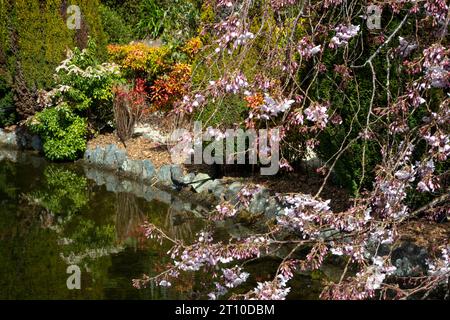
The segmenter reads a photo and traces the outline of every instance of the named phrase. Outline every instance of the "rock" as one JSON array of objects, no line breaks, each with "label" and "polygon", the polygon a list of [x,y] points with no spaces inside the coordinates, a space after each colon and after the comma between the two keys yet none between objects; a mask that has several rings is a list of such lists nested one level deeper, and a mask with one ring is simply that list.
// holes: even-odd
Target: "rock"
[{"label": "rock", "polygon": [[86,149],[85,154],[84,152],[84,157],[83,157],[86,162],[91,163],[92,163],[92,150],[90,149]]},{"label": "rock", "polygon": [[242,183],[238,182],[234,182],[226,189],[225,194],[225,199],[229,201],[234,204],[238,201],[237,196],[242,189],[243,187]]},{"label": "rock", "polygon": [[149,202],[153,201],[154,200],[154,196],[155,194],[153,188],[149,186],[146,186],[144,189],[144,198]]},{"label": "rock", "polygon": [[253,234],[255,233],[249,229],[241,224],[233,222],[234,221],[228,220],[230,221],[225,221],[224,226],[224,227],[228,233],[232,238],[239,239],[243,239],[247,238]]},{"label": "rock", "polygon": [[171,168],[171,166],[169,165],[163,165],[159,170],[157,174],[158,181],[163,184],[168,185],[172,185]]},{"label": "rock", "polygon": [[115,153],[116,163],[117,161],[117,167],[120,168],[123,164],[127,158],[127,153],[126,151],[122,149],[118,149]]},{"label": "rock", "polygon": [[85,168],[85,170],[84,171],[87,178],[95,181],[95,175],[96,177],[95,170],[92,168]]},{"label": "rock", "polygon": [[16,148],[20,147],[20,143],[18,140],[17,136],[15,132],[11,132],[6,134],[5,144],[11,147],[15,147]]},{"label": "rock", "polygon": [[32,149],[39,152],[43,150],[43,145],[41,139],[37,136],[36,135],[31,138],[31,145]]},{"label": "rock", "polygon": [[172,203],[172,195],[164,191],[154,188],[154,199],[158,201],[163,203],[170,204]]},{"label": "rock", "polygon": [[194,180],[195,179],[195,175],[194,173],[191,173],[187,174],[187,175],[183,177],[183,183],[186,184],[190,185]]},{"label": "rock", "polygon": [[140,178],[142,178],[143,168],[143,162],[139,160],[126,159],[122,165],[121,170],[129,176]]},{"label": "rock", "polygon": [[118,149],[116,145],[112,144],[110,145],[108,145],[105,152],[104,165],[106,167],[112,169],[118,169],[119,167],[116,156],[116,152]]},{"label": "rock", "polygon": [[108,174],[105,180],[106,180],[106,187],[107,191],[117,193],[118,186],[120,183],[119,179],[114,175],[110,174],[109,176]]},{"label": "rock", "polygon": [[211,191],[215,197],[217,199],[221,199],[223,196],[226,190],[225,186],[220,182],[220,183],[215,185],[212,189]]},{"label": "rock", "polygon": [[24,128],[20,128],[15,131],[11,132],[7,132],[4,130],[0,129],[0,145],[4,145],[10,148],[17,149],[34,150],[38,151],[42,151],[42,143],[39,137],[30,135]]},{"label": "rock", "polygon": [[179,199],[174,199],[172,203],[171,204],[171,209],[179,212],[183,212],[185,209],[185,205],[184,201],[183,201]]},{"label": "rock", "polygon": [[272,198],[270,198],[267,203],[266,207],[264,211],[265,216],[270,219],[278,215],[281,210],[282,210],[281,207],[276,199]]},{"label": "rock", "polygon": [[172,165],[171,168],[171,178],[172,182],[179,183],[177,184],[183,183],[184,175],[183,170],[180,165]]},{"label": "rock", "polygon": [[132,193],[136,196],[140,198],[143,198],[144,196],[144,185],[141,183],[137,181],[131,181],[132,190],[131,193]]},{"label": "rock", "polygon": [[161,144],[165,144],[167,142],[167,138],[163,135],[157,130],[154,129],[149,126],[136,126],[134,129],[134,135],[138,135],[150,140]]},{"label": "rock", "polygon": [[208,190],[208,186],[212,183],[211,178],[209,175],[202,173],[200,173],[195,176],[194,180],[191,185],[194,190],[198,193],[201,193]]},{"label": "rock", "polygon": [[264,213],[267,206],[270,195],[268,191],[269,190],[264,189],[262,190],[256,194],[254,196],[249,206],[249,211],[254,214],[259,214]]},{"label": "rock", "polygon": [[104,161],[105,154],[105,150],[101,147],[97,146],[92,155],[92,163],[99,165],[103,165]]},{"label": "rock", "polygon": [[102,171],[96,170],[95,171],[95,181],[98,186],[101,186],[106,184],[106,178]]},{"label": "rock", "polygon": [[119,192],[132,193],[133,191],[133,186],[131,181],[123,180],[120,185],[121,189]]},{"label": "rock", "polygon": [[144,160],[143,163],[143,170],[142,179],[145,181],[149,181],[155,176],[156,172],[156,170],[154,166],[150,160]]},{"label": "rock", "polygon": [[427,249],[418,246],[412,242],[403,242],[400,246],[392,251],[391,260],[392,264],[398,269],[394,273],[394,275],[402,277],[414,277],[422,275],[427,272],[428,267],[426,262],[429,257]]},{"label": "rock", "polygon": [[141,178],[142,180],[143,168],[143,161],[139,160],[130,160],[130,172],[134,177]]}]

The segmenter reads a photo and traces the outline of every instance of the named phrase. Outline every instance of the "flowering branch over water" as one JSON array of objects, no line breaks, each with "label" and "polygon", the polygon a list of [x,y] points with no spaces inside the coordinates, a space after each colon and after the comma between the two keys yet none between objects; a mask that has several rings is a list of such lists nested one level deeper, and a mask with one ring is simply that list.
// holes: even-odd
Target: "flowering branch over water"
[{"label": "flowering branch over water", "polygon": [[[242,188],[236,203],[230,201],[219,204],[211,215],[211,225],[190,244],[181,243],[164,235],[157,227],[148,227],[149,235],[172,242],[171,263],[166,272],[152,278],[146,277],[134,283],[142,287],[151,281],[165,285],[182,272],[213,271],[216,280],[209,294],[209,298],[284,299],[290,294],[289,282],[299,270],[317,270],[331,256],[337,257],[347,264],[339,281],[329,282],[320,297],[332,299],[405,298],[421,294],[425,297],[448,280],[448,243],[433,243],[434,252],[430,252],[427,271],[415,278],[415,285],[402,286],[391,250],[401,239],[401,230],[408,221],[424,217],[442,221],[449,217],[448,159],[450,154],[449,125],[450,121],[449,96],[450,75],[449,48],[445,37],[448,27],[448,4],[439,0],[409,1],[386,1],[382,6],[395,22],[376,32],[366,28],[366,9],[359,1],[270,1],[255,9],[250,0],[236,1],[219,1],[216,11],[220,19],[206,26],[204,31],[214,39],[210,47],[205,46],[204,64],[214,73],[208,73],[181,103],[176,112],[190,116],[213,104],[219,111],[222,102],[234,98],[245,105],[241,122],[235,123],[236,127],[259,128],[281,128],[281,150],[288,155],[279,163],[290,170],[295,169],[288,162],[302,157],[306,146],[323,156],[323,183],[316,194],[287,194],[274,196],[281,209],[263,232],[257,232],[245,239],[231,239],[227,242],[215,239],[214,226],[217,220],[236,219],[248,207],[258,190],[254,185]],[[351,158],[359,156],[358,181],[353,181],[354,198],[347,208],[337,211],[332,208],[331,196],[323,194],[324,187],[339,168],[339,160]],[[271,281],[254,282],[245,267],[247,261],[280,252],[280,248],[288,249]],[[243,294],[236,294],[231,290],[247,281],[255,284],[253,289]],[[336,150],[327,153],[326,145],[337,145]],[[216,129],[211,128],[212,135],[218,136]]]}]

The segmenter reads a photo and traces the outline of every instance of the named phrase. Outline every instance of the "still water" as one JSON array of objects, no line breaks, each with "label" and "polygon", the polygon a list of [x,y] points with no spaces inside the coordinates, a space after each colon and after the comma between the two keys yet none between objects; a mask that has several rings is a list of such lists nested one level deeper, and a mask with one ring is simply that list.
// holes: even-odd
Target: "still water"
[{"label": "still water", "polygon": [[[82,165],[48,163],[40,158],[23,154],[15,155],[14,161],[6,160],[0,149],[0,299],[192,299],[205,298],[203,276],[197,273],[184,275],[170,288],[153,287],[137,290],[132,285],[132,279],[139,278],[142,274],[157,275],[169,261],[166,255],[169,247],[145,240],[142,236],[140,227],[146,220],[163,228],[170,236],[189,242],[202,227],[204,222],[201,218],[157,200],[149,201],[130,192],[112,192],[88,177]],[[297,276],[294,282],[295,293],[289,298],[300,299],[317,299],[322,285],[321,277],[312,275]],[[271,271],[278,265],[271,259],[248,266],[250,272],[257,271],[259,278],[249,283],[271,278]],[[77,265],[81,271],[81,290],[69,290],[67,286],[67,267]]]}]

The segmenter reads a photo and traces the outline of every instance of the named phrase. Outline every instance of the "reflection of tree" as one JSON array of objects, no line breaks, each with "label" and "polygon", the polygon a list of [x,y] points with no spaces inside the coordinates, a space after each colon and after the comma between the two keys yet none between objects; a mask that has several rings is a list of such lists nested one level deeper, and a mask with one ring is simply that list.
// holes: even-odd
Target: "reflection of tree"
[{"label": "reflection of tree", "polygon": [[173,238],[183,240],[192,239],[193,233],[191,223],[188,223],[190,218],[187,217],[187,213],[180,212],[175,210],[171,207],[168,208],[164,224],[164,228]]},{"label": "reflection of tree", "polygon": [[16,194],[16,189],[14,185],[12,185],[9,177],[14,177],[16,174],[16,168],[11,162],[1,161],[0,162],[0,199],[2,200],[8,198],[15,198]]},{"label": "reflection of tree", "polygon": [[118,193],[117,197],[116,214],[117,212],[116,221],[116,230],[117,240],[119,243],[123,243],[130,238],[137,239],[141,246],[144,239],[142,238],[141,226],[145,223],[146,217],[143,212],[140,208],[136,198],[134,195],[126,193]]},{"label": "reflection of tree", "polygon": [[35,202],[39,202],[39,204],[54,214],[62,214],[66,215],[78,212],[88,203],[87,179],[71,171],[54,166],[48,166],[44,172],[44,183],[40,189],[28,195],[29,198],[33,198]]}]

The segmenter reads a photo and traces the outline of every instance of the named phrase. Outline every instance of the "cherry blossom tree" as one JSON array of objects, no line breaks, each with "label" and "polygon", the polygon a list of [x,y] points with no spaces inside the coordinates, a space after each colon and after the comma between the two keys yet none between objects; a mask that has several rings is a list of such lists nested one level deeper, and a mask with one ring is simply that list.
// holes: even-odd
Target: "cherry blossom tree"
[{"label": "cherry blossom tree", "polygon": [[[447,35],[449,18],[448,6],[444,0],[413,0],[376,2],[382,9],[382,30],[367,29],[367,8],[371,3],[357,0],[285,1],[220,0],[210,2],[216,13],[216,21],[203,26],[202,33],[212,39],[204,48],[202,64],[212,71],[191,85],[191,93],[176,105],[175,112],[190,116],[210,103],[220,104],[226,96],[235,96],[248,104],[248,111],[245,118],[235,126],[258,128],[283,127],[282,145],[284,152],[300,152],[288,142],[290,137],[301,134],[299,145],[314,149],[324,141],[324,136],[340,132],[336,152],[325,160],[323,184],[316,194],[279,194],[274,196],[282,209],[265,231],[244,239],[230,239],[228,243],[214,239],[214,221],[233,218],[248,207],[249,202],[259,189],[251,186],[243,189],[236,204],[227,202],[218,205],[209,225],[193,243],[187,244],[167,236],[164,231],[151,224],[145,226],[146,236],[172,242],[171,263],[162,274],[133,281],[137,288],[152,282],[163,286],[167,285],[182,272],[196,272],[200,270],[220,270],[208,296],[213,299],[229,296],[234,299],[285,299],[290,291],[289,282],[299,270],[315,270],[320,268],[326,258],[331,255],[341,257],[348,264],[338,282],[328,284],[321,297],[325,299],[355,299],[427,297],[433,290],[447,283],[450,276],[449,243],[434,243],[435,250],[428,261],[428,272],[415,279],[415,285],[405,287],[396,282],[395,267],[389,254],[382,254],[380,247],[398,242],[401,227],[410,220],[425,217],[449,217],[448,159],[450,154],[449,134],[450,112],[449,105],[450,65]],[[347,209],[340,212],[332,210],[328,196],[322,192],[339,160],[357,143],[361,154],[359,183],[355,188],[354,199]],[[282,260],[272,281],[258,283],[254,289],[244,294],[233,294],[233,289],[246,281],[250,276],[245,270],[245,261],[276,253],[282,247],[290,248]],[[369,146],[375,146],[378,151],[376,164],[369,166]],[[320,87],[326,81],[335,96],[321,94]],[[425,200],[418,205],[408,199],[411,194],[421,194]],[[308,248],[309,253],[301,260],[296,253],[301,248]],[[292,169],[286,158],[282,157],[282,167]],[[356,273],[349,273],[350,266],[357,269]],[[355,96],[346,95],[349,89]]]}]

